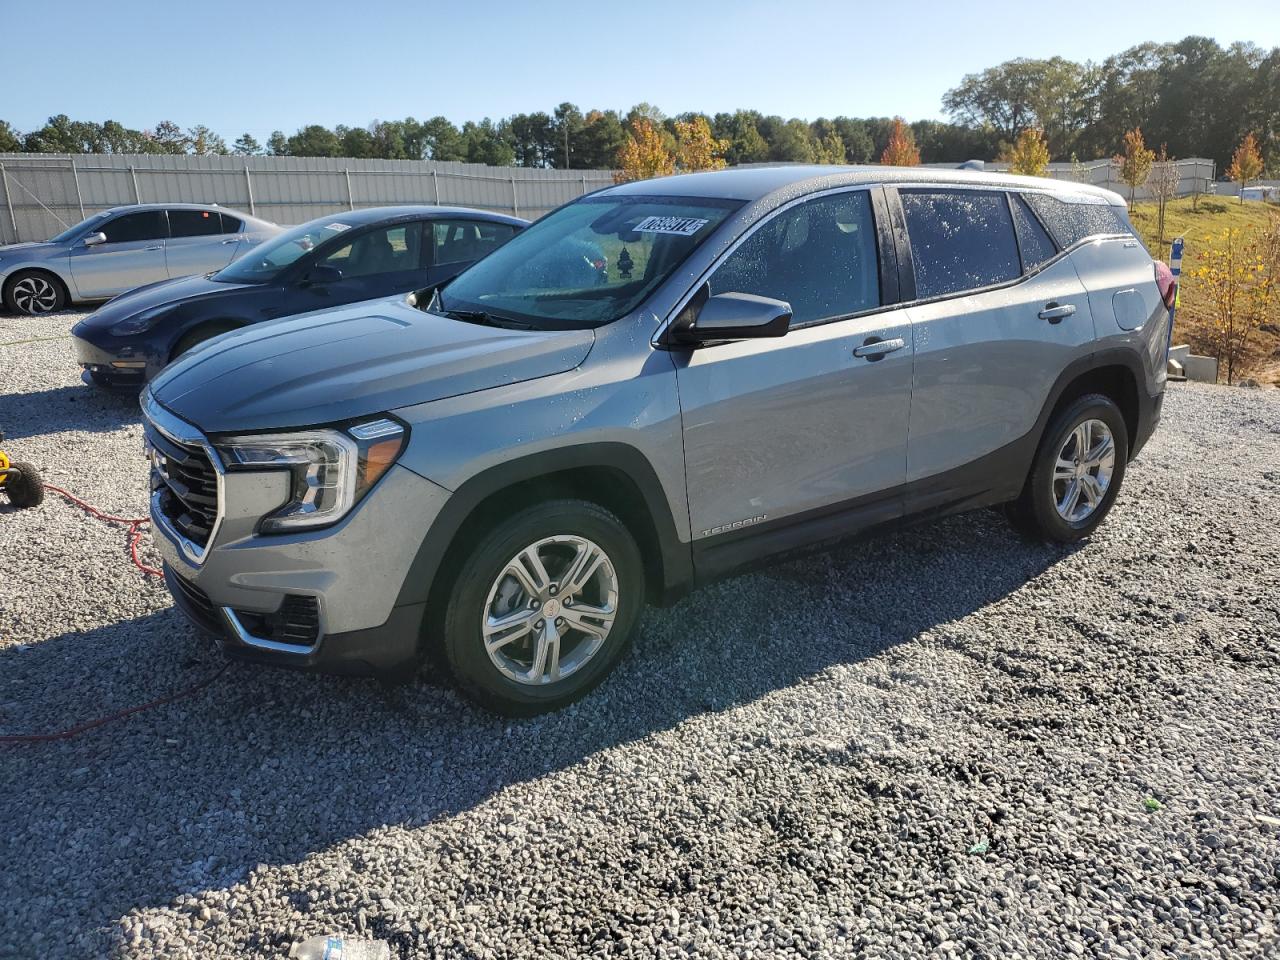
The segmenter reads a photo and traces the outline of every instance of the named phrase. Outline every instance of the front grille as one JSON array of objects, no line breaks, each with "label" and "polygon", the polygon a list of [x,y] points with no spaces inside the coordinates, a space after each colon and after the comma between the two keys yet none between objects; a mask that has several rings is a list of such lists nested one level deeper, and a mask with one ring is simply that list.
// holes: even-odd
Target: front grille
[{"label": "front grille", "polygon": [[151,484],[153,492],[159,492],[159,506],[162,513],[180,534],[200,547],[207,545],[217,518],[218,506],[217,474],[204,449],[200,446],[177,443],[148,425],[146,438],[153,448]]},{"label": "front grille", "polygon": [[247,632],[256,638],[307,647],[314,645],[319,635],[319,607],[317,599],[311,596],[288,594],[284,599],[279,609],[271,615],[235,610],[236,617]]}]

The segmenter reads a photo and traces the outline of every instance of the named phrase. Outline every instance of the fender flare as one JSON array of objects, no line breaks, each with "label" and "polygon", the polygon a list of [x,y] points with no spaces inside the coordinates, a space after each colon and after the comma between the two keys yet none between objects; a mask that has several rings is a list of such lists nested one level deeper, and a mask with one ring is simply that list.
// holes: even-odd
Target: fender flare
[{"label": "fender flare", "polygon": [[463,526],[482,502],[503,489],[572,469],[600,467],[618,470],[630,478],[639,492],[653,527],[664,582],[656,586],[663,602],[671,602],[689,590],[694,580],[690,544],[681,541],[661,482],[647,457],[633,446],[618,442],[595,442],[531,454],[490,467],[467,480],[453,492],[428,529],[407,572],[395,606],[427,602],[446,555]]}]

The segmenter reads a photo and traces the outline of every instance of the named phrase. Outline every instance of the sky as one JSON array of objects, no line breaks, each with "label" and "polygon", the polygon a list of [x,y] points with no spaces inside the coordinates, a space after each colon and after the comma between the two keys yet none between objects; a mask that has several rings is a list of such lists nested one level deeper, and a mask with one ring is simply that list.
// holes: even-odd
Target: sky
[{"label": "sky", "polygon": [[50,37],[50,19],[56,19],[56,43],[3,43],[0,55],[0,117],[25,133],[55,114],[146,129],[167,118],[186,128],[203,122],[230,142],[246,131],[263,143],[274,128],[290,133],[306,123],[365,125],[376,120],[444,115],[454,122],[542,110],[550,113],[560,102],[623,111],[644,100],[671,114],[748,108],[789,117],[902,115],[909,119],[942,118],[941,97],[965,75],[1019,56],[1098,60],[1145,40],[1176,40],[1193,33],[1211,36],[1224,45],[1241,39],[1268,48],[1280,45],[1280,1],[1245,0],[1221,6],[1196,0],[1132,3],[1067,0],[1045,3],[976,0],[861,2],[826,0],[640,0],[388,2],[381,0],[221,0],[217,3],[139,0],[0,0],[0,25],[9,37]]}]

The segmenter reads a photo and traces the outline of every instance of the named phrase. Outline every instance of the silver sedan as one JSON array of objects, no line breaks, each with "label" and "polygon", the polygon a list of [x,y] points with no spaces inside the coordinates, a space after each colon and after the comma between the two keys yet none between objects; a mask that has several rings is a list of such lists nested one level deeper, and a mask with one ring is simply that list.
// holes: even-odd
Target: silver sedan
[{"label": "silver sedan", "polygon": [[140,286],[172,278],[217,271],[255,245],[280,232],[280,227],[240,212],[213,206],[189,204],[141,204],[113,208],[97,213],[47,241],[0,246],[0,292],[7,310],[33,316],[60,310],[69,303],[103,301]]}]

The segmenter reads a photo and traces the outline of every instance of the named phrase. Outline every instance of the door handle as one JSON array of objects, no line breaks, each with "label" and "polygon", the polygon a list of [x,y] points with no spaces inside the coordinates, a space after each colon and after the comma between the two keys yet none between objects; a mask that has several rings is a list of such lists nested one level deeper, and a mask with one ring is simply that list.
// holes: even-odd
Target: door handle
[{"label": "door handle", "polygon": [[862,345],[854,349],[853,353],[855,357],[867,359],[873,361],[879,360],[888,354],[904,348],[906,342],[901,338],[883,340],[872,337]]},{"label": "door handle", "polygon": [[231,238],[229,239],[225,239],[220,243],[223,245],[234,244],[239,242],[239,238]]},{"label": "door handle", "polygon": [[1055,302],[1048,302],[1038,315],[1040,318],[1048,321],[1053,324],[1057,324],[1063,319],[1072,315],[1076,312],[1076,307],[1071,304],[1059,304]]},{"label": "door handle", "polygon": [[148,246],[144,248],[147,251],[163,250],[163,245],[156,245],[152,246]]}]

